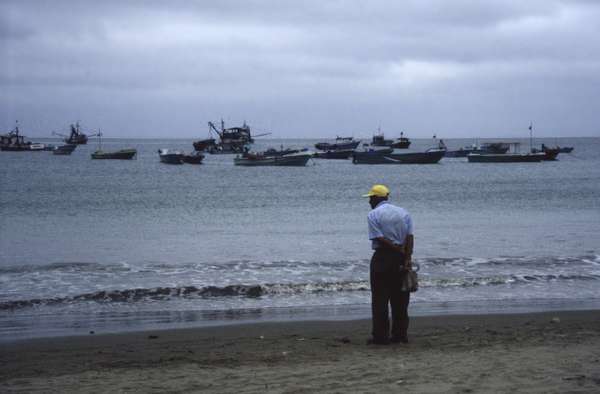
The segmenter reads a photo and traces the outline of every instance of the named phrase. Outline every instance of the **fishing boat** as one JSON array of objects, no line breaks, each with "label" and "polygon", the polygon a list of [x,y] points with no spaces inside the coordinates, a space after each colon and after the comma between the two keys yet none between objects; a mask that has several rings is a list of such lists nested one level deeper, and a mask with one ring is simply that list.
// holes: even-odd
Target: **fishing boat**
[{"label": "fishing boat", "polygon": [[99,142],[99,146],[97,150],[91,154],[91,159],[102,159],[125,160],[130,160],[134,158],[137,154],[137,150],[132,148],[123,149],[115,151],[102,151],[101,141],[102,133],[98,132],[97,134]]},{"label": "fishing boat", "polygon": [[184,153],[180,151],[176,150],[162,149],[158,150],[159,157],[161,162],[167,164],[184,164]]},{"label": "fishing boat", "polygon": [[357,152],[353,153],[353,163],[356,164],[434,164],[439,162],[444,155],[445,151],[437,149],[431,149],[425,152],[405,153],[389,153],[375,150],[371,151]]},{"label": "fishing boat", "polygon": [[524,153],[526,154],[518,153],[495,154],[481,153],[470,153],[467,157],[469,163],[517,163],[536,162],[540,162],[544,160],[545,154],[543,153]]},{"label": "fishing boat", "polygon": [[[206,151],[212,154],[216,154],[223,153],[227,154],[236,153],[243,153],[248,146],[254,142],[254,138],[269,135],[272,133],[264,133],[252,136],[250,127],[245,123],[240,127],[225,128],[224,120],[221,120],[221,124],[220,131],[212,122],[208,122],[210,138],[197,141],[193,143],[195,150],[200,151]],[[213,131],[220,139],[217,142],[212,136]]]},{"label": "fishing boat", "polygon": [[[80,145],[87,144],[88,140],[88,136],[84,133],[81,130],[79,122],[76,122],[76,124],[70,124],[70,134],[67,136],[63,134],[56,132],[52,134],[64,137],[64,141],[68,144],[73,144]],[[94,134],[90,136],[95,136],[98,134]]]},{"label": "fishing boat", "polygon": [[277,156],[265,156],[261,153],[254,153],[248,152],[234,157],[234,165],[239,166],[305,166],[310,158],[312,157],[312,154],[308,152],[301,152]]},{"label": "fishing boat", "polygon": [[4,135],[0,135],[0,150],[5,151],[31,151],[31,142],[25,140],[25,137],[19,134],[20,132],[17,121],[15,129]]},{"label": "fishing boat", "polygon": [[77,146],[76,144],[64,144],[66,145],[56,146],[53,151],[52,151],[54,155],[69,155],[74,151]]},{"label": "fishing boat", "polygon": [[356,140],[352,137],[343,137],[337,136],[334,143],[326,142],[320,142],[315,144],[315,148],[319,150],[327,151],[346,150],[353,150],[360,144],[360,140]]},{"label": "fishing boat", "polygon": [[376,146],[381,146],[390,147],[396,149],[408,149],[411,143],[410,139],[403,136],[403,132],[400,133],[400,138],[396,139],[385,139],[384,134],[380,132],[373,136],[372,140],[371,145]]},{"label": "fishing boat", "polygon": [[541,152],[537,153],[533,153],[531,147],[529,153],[520,153],[520,143],[516,142],[508,143],[510,152],[504,153],[471,153],[467,155],[468,162],[473,163],[522,163],[539,162],[545,159],[545,153]]},{"label": "fishing boat", "polygon": [[202,164],[202,162],[205,157],[205,155],[198,151],[197,151],[190,154],[184,154],[183,157],[183,162],[189,164]]}]

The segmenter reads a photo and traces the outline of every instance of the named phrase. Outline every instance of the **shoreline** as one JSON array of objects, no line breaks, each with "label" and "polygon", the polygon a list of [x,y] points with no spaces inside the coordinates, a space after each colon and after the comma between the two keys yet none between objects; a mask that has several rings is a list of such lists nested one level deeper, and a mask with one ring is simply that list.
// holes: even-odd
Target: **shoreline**
[{"label": "shoreline", "polygon": [[3,392],[30,391],[90,392],[104,390],[151,392],[172,391],[277,391],[323,392],[344,390],[355,391],[406,390],[410,392],[531,391],[547,392],[592,391],[600,389],[600,357],[596,351],[600,346],[600,310],[509,314],[418,316],[412,318],[409,331],[410,343],[385,346],[367,346],[365,342],[370,333],[370,320],[271,322],[79,336],[25,339],[1,344],[0,361],[0,386]]}]

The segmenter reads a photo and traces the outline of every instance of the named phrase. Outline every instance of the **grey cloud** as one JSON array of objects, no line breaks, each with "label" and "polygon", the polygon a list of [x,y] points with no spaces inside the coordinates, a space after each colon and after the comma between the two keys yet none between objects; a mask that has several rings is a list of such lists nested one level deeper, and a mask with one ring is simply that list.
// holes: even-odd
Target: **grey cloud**
[{"label": "grey cloud", "polygon": [[[357,133],[382,120],[396,129],[404,126],[428,136],[433,128],[451,134],[480,133],[483,127],[491,134],[505,130],[510,109],[516,124],[532,116],[547,118],[550,133],[561,133],[563,120],[555,116],[558,107],[585,114],[592,113],[600,56],[599,24],[600,6],[590,1],[402,1],[333,1],[181,1],[109,2],[40,1],[36,2],[6,1],[0,4],[0,46],[7,60],[0,70],[0,120],[5,128],[19,116],[45,118],[57,124],[74,112],[112,126],[148,124],[134,135],[160,136],[169,123],[176,122],[180,130],[191,130],[190,124],[225,116],[280,128],[284,136],[334,134],[337,126]],[[593,118],[580,119],[582,133],[598,133]],[[87,97],[75,104],[68,99],[75,94]]]}]

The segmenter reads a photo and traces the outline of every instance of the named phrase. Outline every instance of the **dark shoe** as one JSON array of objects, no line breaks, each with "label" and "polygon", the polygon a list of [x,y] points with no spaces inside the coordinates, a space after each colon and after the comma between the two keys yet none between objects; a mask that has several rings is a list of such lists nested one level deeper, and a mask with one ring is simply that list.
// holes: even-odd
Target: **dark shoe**
[{"label": "dark shoe", "polygon": [[369,338],[367,341],[367,345],[387,345],[391,342],[389,340],[385,339],[381,339]]},{"label": "dark shoe", "polygon": [[406,336],[393,336],[390,340],[390,342],[395,343],[408,343],[408,337]]}]

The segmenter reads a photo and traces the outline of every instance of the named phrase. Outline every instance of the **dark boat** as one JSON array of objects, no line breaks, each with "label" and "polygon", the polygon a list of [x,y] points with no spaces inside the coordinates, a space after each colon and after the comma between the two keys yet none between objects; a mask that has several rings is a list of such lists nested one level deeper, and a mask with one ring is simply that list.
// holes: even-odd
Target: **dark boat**
[{"label": "dark boat", "polygon": [[396,139],[385,139],[384,134],[381,133],[373,136],[372,140],[371,145],[376,146],[380,146],[391,147],[395,149],[408,149],[411,143],[409,139],[403,136],[403,132],[400,133],[400,138]]},{"label": "dark boat", "polygon": [[356,164],[434,164],[439,162],[444,155],[445,151],[435,149],[431,149],[425,152],[409,153],[389,153],[378,151],[355,152],[353,155],[353,163]]},{"label": "dark boat", "polygon": [[557,149],[558,147],[560,153],[571,153],[573,151],[574,147],[561,147],[557,146]]},{"label": "dark boat", "polygon": [[242,153],[246,150],[248,146],[254,142],[254,138],[271,134],[270,132],[252,136],[250,127],[245,123],[240,127],[225,128],[223,119],[221,121],[221,129],[219,130],[212,122],[208,122],[209,128],[209,134],[213,131],[220,137],[218,142],[211,138],[203,140],[197,141],[194,144],[194,148],[199,151],[203,150],[212,154],[227,153]]},{"label": "dark boat", "polygon": [[352,137],[341,137],[337,136],[335,142],[336,143],[322,142],[316,143],[315,146],[316,149],[325,151],[348,150],[353,150],[360,144],[360,140],[356,140]]},{"label": "dark boat", "polygon": [[260,153],[247,153],[234,157],[234,165],[239,166],[305,166],[312,155],[307,152],[302,152],[279,156],[265,156]]},{"label": "dark boat", "polygon": [[107,159],[126,160],[130,160],[134,158],[137,153],[137,149],[124,149],[116,151],[109,152],[98,150],[91,154],[91,159]]},{"label": "dark boat", "polygon": [[53,134],[58,135],[64,137],[64,141],[68,144],[73,144],[80,145],[87,144],[88,140],[88,136],[81,131],[80,126],[78,121],[75,125],[71,124],[70,127],[70,132],[69,136],[65,136],[65,135],[57,132],[53,132]]},{"label": "dark boat", "polygon": [[54,148],[53,153],[55,155],[69,155],[74,151],[77,146],[76,144],[68,144],[64,145],[58,146]]},{"label": "dark boat", "polygon": [[467,157],[470,153],[483,154],[503,154],[507,153],[510,147],[510,143],[498,142],[492,142],[488,143],[484,143],[478,146],[474,144],[470,146],[463,147],[457,150],[452,150],[454,151],[447,150],[445,156],[448,157]]},{"label": "dark boat", "polygon": [[91,154],[91,159],[103,159],[126,160],[130,160],[134,158],[137,153],[137,149],[129,148],[111,152],[103,151],[101,145],[101,141],[102,133],[98,132],[97,134],[99,142],[98,150]]},{"label": "dark boat", "polygon": [[201,153],[198,151],[195,152],[190,154],[184,154],[183,157],[183,162],[189,164],[202,164],[202,162],[205,156]]},{"label": "dark boat", "polygon": [[0,135],[0,150],[5,151],[32,151],[31,147],[32,143],[29,141],[25,141],[25,137],[19,134],[18,123],[15,127],[15,129],[4,135]]},{"label": "dark boat", "polygon": [[330,150],[322,152],[315,152],[313,155],[314,158],[325,159],[349,159],[353,155],[355,151],[354,149],[349,149],[351,150]]},{"label": "dark boat", "polygon": [[524,154],[518,153],[492,154],[484,153],[472,153],[467,156],[468,162],[473,163],[515,163],[536,162],[540,162],[544,160],[545,154],[543,153],[528,153]]},{"label": "dark boat", "polygon": [[160,160],[162,163],[169,164],[183,164],[184,162],[184,155],[182,152],[178,151],[171,151],[167,149],[159,149],[158,151]]}]

